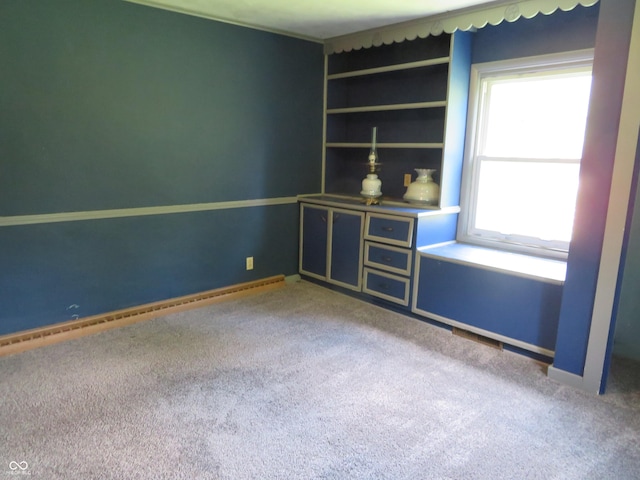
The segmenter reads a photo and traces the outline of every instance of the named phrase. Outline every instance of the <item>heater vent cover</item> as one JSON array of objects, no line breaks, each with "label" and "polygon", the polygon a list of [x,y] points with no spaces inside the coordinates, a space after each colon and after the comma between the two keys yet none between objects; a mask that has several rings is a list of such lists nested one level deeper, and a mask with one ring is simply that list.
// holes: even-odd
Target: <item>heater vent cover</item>
[{"label": "heater vent cover", "polygon": [[457,327],[453,327],[452,332],[453,334],[482,344],[499,350],[503,350],[503,342],[483,336]]}]

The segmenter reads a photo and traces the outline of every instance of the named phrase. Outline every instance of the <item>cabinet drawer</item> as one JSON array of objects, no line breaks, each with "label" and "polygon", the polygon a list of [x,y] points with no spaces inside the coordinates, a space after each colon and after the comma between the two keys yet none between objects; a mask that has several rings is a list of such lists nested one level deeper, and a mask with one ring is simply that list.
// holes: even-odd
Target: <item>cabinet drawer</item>
[{"label": "cabinet drawer", "polygon": [[365,239],[378,241],[399,246],[410,247],[412,246],[414,218],[402,218],[383,214],[369,213],[366,218]]},{"label": "cabinet drawer", "polygon": [[411,250],[385,245],[367,241],[365,244],[365,265],[371,266],[391,272],[409,276],[410,275],[412,254]]},{"label": "cabinet drawer", "polygon": [[364,268],[363,273],[364,273],[363,292],[405,306],[409,306],[409,301],[410,279],[401,277],[387,273]]}]

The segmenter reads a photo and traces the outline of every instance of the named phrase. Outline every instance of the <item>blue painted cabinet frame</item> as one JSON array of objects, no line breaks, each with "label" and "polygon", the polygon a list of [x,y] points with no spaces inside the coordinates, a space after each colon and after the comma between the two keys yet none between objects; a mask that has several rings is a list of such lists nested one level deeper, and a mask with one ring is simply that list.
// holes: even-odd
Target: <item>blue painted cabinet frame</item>
[{"label": "blue painted cabinet frame", "polygon": [[300,273],[353,290],[361,291],[361,281],[364,216],[363,212],[318,206],[301,203],[300,207],[301,221],[300,244]]}]

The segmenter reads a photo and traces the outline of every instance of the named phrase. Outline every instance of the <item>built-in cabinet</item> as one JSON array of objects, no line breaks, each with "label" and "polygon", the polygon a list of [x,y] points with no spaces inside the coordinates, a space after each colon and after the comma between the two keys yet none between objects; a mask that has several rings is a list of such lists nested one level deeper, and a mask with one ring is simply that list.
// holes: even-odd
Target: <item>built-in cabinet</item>
[{"label": "built-in cabinet", "polygon": [[[326,81],[325,191],[320,195],[301,198],[300,271],[303,275],[345,288],[364,299],[431,319],[549,357],[553,354],[563,274],[553,262],[527,259],[455,243],[465,138],[470,64],[470,33],[458,32],[327,56]],[[440,197],[436,206],[415,206],[402,201],[408,173],[415,180],[414,168],[430,168],[436,171],[434,178],[440,186]],[[383,196],[379,205],[366,204],[359,196],[362,180],[368,172],[367,160],[371,145],[373,127],[377,127],[377,149]]]},{"label": "built-in cabinet", "polygon": [[409,206],[387,205],[367,205],[360,200],[325,195],[300,198],[300,272],[303,276],[341,287],[351,294],[386,307],[410,313],[510,345],[548,358],[553,357],[566,264],[562,261],[504,252],[455,242],[459,208],[437,209],[420,209]]},{"label": "built-in cabinet", "polygon": [[413,287],[414,260],[417,248],[452,241],[454,241],[459,208],[429,210],[398,206],[368,206],[356,199],[346,199],[323,195],[301,198],[300,209],[300,235],[299,270],[302,275],[365,294],[367,298],[375,298],[409,311]]},{"label": "built-in cabinet", "polygon": [[[344,287],[408,310],[411,302],[416,248],[455,240],[463,155],[470,63],[471,34],[464,31],[326,55],[325,83],[326,90],[323,186],[322,196],[304,198],[301,203],[300,274]],[[434,179],[441,187],[437,204],[418,208],[403,202],[402,198],[410,182],[416,179],[416,168],[435,170]],[[381,205],[365,205],[359,197],[363,179],[369,172],[368,160],[374,126],[377,130],[376,145],[379,163],[377,173],[382,181]]]},{"label": "built-in cabinet", "polygon": [[356,291],[361,291],[362,241],[364,218],[364,212],[302,203],[300,207],[301,226],[300,231],[300,273]]},{"label": "built-in cabinet", "polygon": [[373,127],[377,127],[377,154],[381,166],[377,172],[382,182],[383,198],[401,200],[406,190],[406,175],[416,178],[415,168],[435,169],[434,179],[441,185],[438,207],[458,206],[459,200],[470,63],[470,33],[461,32],[451,35],[447,34],[336,54],[327,56],[326,83],[325,193],[358,195],[363,177],[368,173],[366,164],[371,143]]},{"label": "built-in cabinet", "polygon": [[500,252],[482,247],[460,244],[450,244],[419,250],[416,255],[415,290],[412,302],[412,312],[431,319],[515,346],[522,349],[553,358],[555,345],[566,265],[558,260],[539,258],[514,253]]},{"label": "built-in cabinet", "polygon": [[371,212],[366,215],[364,267],[363,274],[363,292],[404,306],[409,306],[412,267],[413,263],[413,252],[411,248],[413,244],[415,219]]}]

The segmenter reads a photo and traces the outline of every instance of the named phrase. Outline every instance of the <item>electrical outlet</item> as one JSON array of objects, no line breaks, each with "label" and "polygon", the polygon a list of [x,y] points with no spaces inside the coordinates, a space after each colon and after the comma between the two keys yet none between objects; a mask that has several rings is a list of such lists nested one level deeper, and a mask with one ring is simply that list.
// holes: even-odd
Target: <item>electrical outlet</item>
[{"label": "electrical outlet", "polygon": [[252,270],[254,267],[254,261],[253,257],[246,257],[246,270]]},{"label": "electrical outlet", "polygon": [[412,175],[410,174],[404,174],[404,186],[407,187],[412,183]]}]

